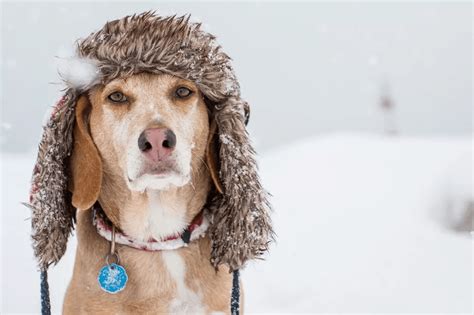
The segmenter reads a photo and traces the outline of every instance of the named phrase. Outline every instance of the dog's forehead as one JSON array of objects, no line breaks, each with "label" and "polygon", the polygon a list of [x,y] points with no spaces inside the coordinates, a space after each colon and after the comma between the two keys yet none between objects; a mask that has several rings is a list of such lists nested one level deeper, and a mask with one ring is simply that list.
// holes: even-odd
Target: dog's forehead
[{"label": "dog's forehead", "polygon": [[123,78],[119,78],[112,81],[105,85],[104,89],[107,89],[115,87],[128,89],[136,91],[143,91],[147,93],[166,91],[170,88],[179,84],[185,84],[197,90],[197,86],[191,81],[175,76],[168,74],[160,74],[144,73],[140,73],[127,77]]}]

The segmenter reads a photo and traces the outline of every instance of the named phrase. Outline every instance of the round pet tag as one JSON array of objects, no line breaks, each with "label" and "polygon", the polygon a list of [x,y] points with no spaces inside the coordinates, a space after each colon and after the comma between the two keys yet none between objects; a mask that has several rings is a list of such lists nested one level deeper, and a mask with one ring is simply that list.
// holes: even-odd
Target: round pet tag
[{"label": "round pet tag", "polygon": [[106,292],[113,294],[117,293],[121,291],[125,288],[128,278],[126,271],[123,267],[115,263],[111,263],[113,264],[108,264],[103,267],[100,271],[98,277],[98,281],[102,289]]}]

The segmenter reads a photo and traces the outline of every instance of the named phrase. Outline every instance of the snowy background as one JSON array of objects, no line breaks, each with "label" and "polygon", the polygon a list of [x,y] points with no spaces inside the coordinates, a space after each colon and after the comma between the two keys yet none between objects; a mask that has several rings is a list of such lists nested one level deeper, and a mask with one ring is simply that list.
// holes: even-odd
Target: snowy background
[{"label": "snowy background", "polygon": [[[203,21],[205,28],[217,35],[224,48],[233,58],[244,96],[252,105],[250,128],[258,150],[263,182],[273,196],[275,226],[278,237],[267,260],[249,265],[243,275],[248,313],[472,313],[473,245],[471,238],[473,202],[472,174],[472,3],[299,3],[140,3],[136,2],[70,3],[2,2],[1,7],[1,105],[0,128],[1,162],[1,288],[1,314],[37,313],[39,309],[39,282],[29,238],[30,229],[29,210],[19,204],[27,199],[29,181],[44,114],[60,93],[61,88],[56,71],[56,57],[70,56],[74,40],[100,28],[107,20],[150,9],[166,14],[192,13],[194,19]],[[66,255],[50,274],[53,311],[60,312],[63,295],[72,272],[75,244],[73,237]]]}]

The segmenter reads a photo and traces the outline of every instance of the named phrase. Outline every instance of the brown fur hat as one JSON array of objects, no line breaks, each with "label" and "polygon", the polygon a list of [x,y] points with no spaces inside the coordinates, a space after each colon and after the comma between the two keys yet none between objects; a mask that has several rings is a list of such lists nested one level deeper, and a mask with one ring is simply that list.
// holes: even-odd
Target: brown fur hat
[{"label": "brown fur hat", "polygon": [[215,192],[209,197],[208,206],[211,224],[209,231],[212,243],[211,262],[214,266],[225,264],[232,270],[241,268],[247,260],[260,257],[266,251],[273,236],[269,214],[270,209],[267,199],[267,194],[260,183],[252,147],[245,127],[249,116],[249,105],[240,98],[240,88],[228,57],[216,42],[214,36],[201,30],[199,24],[189,22],[189,16],[177,17],[161,17],[152,12],[146,12],[106,23],[102,29],[77,42],[76,55],[82,62],[79,71],[93,73],[93,79],[74,83],[69,73],[59,72],[69,89],[56,106],[44,130],[33,175],[29,206],[32,210],[33,246],[41,268],[46,268],[52,263],[57,263],[65,252],[67,239],[73,228],[74,209],[71,203],[72,194],[68,191],[69,158],[73,149],[73,132],[75,121],[74,111],[79,96],[97,84],[105,84],[116,78],[125,77],[142,72],[171,74],[194,82],[206,97],[211,116],[211,122],[215,127],[214,147],[217,158],[218,177],[222,192]]}]

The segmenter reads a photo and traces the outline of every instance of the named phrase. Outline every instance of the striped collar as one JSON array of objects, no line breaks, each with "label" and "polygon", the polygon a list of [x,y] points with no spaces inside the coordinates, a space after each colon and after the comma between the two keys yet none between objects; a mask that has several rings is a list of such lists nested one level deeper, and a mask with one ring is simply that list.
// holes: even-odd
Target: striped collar
[{"label": "striped collar", "polygon": [[[187,246],[188,243],[204,236],[209,224],[208,220],[202,210],[193,220],[191,223],[183,232],[168,236],[160,240],[151,239],[146,241],[135,239],[129,236],[119,229],[115,228],[115,242],[119,244],[142,250],[149,251],[171,250]],[[92,207],[93,224],[96,228],[99,235],[109,241],[112,241],[112,222],[108,219],[100,205],[97,204]]]}]

